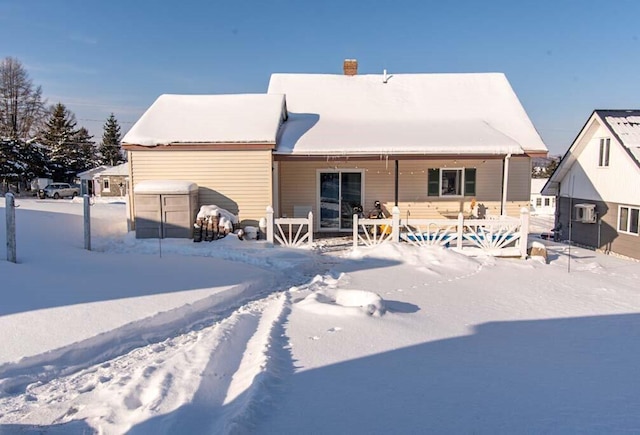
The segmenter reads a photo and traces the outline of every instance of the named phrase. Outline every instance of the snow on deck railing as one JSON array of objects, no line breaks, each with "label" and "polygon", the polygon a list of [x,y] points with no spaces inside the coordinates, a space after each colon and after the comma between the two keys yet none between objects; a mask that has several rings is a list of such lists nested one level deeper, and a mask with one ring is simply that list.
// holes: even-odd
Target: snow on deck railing
[{"label": "snow on deck railing", "polygon": [[[527,208],[522,208],[519,218],[502,216],[485,219],[466,218],[460,212],[457,219],[400,219],[399,207],[393,207],[392,218],[380,219],[361,218],[357,214],[353,214],[353,248],[360,246],[373,246],[388,242],[405,242],[419,247],[426,246],[437,246],[450,247],[468,255],[483,254],[498,256],[519,256],[526,259],[529,221],[529,213]],[[271,243],[277,242],[283,246],[298,247],[306,244],[310,246],[313,242],[313,216],[311,211],[306,218],[274,218],[273,207],[267,207],[267,240]]]},{"label": "snow on deck railing", "polygon": [[267,241],[271,243],[275,241],[284,246],[293,247],[299,247],[305,244],[311,246],[313,242],[313,215],[311,210],[306,218],[274,218],[274,210],[270,205],[266,210],[267,216],[267,225],[266,229],[267,235]]},{"label": "snow on deck railing", "polygon": [[468,254],[481,253],[497,256],[519,256],[526,259],[529,214],[526,208],[521,209],[520,219],[505,216],[489,219],[480,219],[466,218],[460,212],[457,219],[406,219],[400,220],[398,207],[393,207],[392,219],[363,219],[354,214],[353,221],[353,247],[356,248],[360,245],[371,246],[390,241],[402,241],[417,246],[438,246],[451,247]]}]

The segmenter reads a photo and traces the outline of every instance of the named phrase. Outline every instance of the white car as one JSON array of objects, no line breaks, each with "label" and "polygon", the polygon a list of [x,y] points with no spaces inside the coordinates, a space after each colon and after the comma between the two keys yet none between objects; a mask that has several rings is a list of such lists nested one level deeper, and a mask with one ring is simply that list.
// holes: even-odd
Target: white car
[{"label": "white car", "polygon": [[74,198],[80,194],[80,189],[67,183],[52,183],[47,186],[43,189],[40,189],[38,193],[39,198],[43,199],[49,197],[47,198],[51,198],[58,199],[62,197],[69,197]]}]

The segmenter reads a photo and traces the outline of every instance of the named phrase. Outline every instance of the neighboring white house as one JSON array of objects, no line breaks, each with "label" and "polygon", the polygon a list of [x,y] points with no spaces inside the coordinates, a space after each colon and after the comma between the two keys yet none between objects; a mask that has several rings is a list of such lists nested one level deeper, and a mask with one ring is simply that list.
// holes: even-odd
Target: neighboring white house
[{"label": "neighboring white house", "polygon": [[553,215],[555,212],[555,196],[542,195],[541,191],[549,179],[534,179],[531,180],[531,195],[530,206],[531,214],[540,215]]},{"label": "neighboring white house", "polygon": [[569,225],[571,225],[571,240],[580,244],[640,259],[640,110],[595,110],[589,118],[542,191],[542,195],[557,195],[557,209],[556,226],[561,225],[563,240],[569,240]]}]

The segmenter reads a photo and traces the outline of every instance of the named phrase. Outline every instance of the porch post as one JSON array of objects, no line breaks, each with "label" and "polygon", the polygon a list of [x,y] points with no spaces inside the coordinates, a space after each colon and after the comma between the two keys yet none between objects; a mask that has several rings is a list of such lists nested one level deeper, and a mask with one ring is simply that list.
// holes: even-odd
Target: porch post
[{"label": "porch post", "polygon": [[308,216],[308,226],[309,236],[308,241],[310,246],[313,242],[313,215],[312,211],[309,211]]},{"label": "porch post", "polygon": [[458,215],[457,231],[457,235],[456,246],[458,249],[462,249],[463,236],[464,226],[464,217],[462,212],[461,211]]},{"label": "porch post", "polygon": [[528,242],[529,222],[529,212],[527,208],[523,206],[520,213],[520,254],[522,259],[526,259],[527,255]]},{"label": "porch post", "polygon": [[400,212],[398,207],[394,206],[392,210],[392,241],[397,243],[400,239]]},{"label": "porch post", "polygon": [[268,242],[273,244],[274,240],[274,211],[272,207],[268,206],[266,210],[267,226],[266,230],[267,236],[266,234],[267,240]]},{"label": "porch post", "polygon": [[506,215],[506,206],[508,186],[509,162],[511,155],[510,153],[505,156],[504,162],[503,173],[503,183],[501,209],[501,214],[502,216]]},{"label": "porch post", "polygon": [[395,204],[393,204],[397,207],[398,206],[399,190],[399,162],[396,158],[395,163]]},{"label": "porch post", "polygon": [[352,225],[353,231],[353,249],[357,249],[358,245],[358,224],[359,226],[358,219],[358,214],[354,214],[353,217],[353,227]]}]

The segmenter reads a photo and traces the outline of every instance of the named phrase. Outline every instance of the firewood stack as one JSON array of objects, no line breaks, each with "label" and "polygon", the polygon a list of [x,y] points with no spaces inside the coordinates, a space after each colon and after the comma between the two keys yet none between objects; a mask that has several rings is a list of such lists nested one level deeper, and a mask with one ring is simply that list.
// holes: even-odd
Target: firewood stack
[{"label": "firewood stack", "polygon": [[233,224],[227,219],[219,214],[209,215],[211,216],[198,217],[194,225],[194,234],[193,238],[194,242],[198,242],[205,241],[210,242],[224,237],[233,231]]}]

